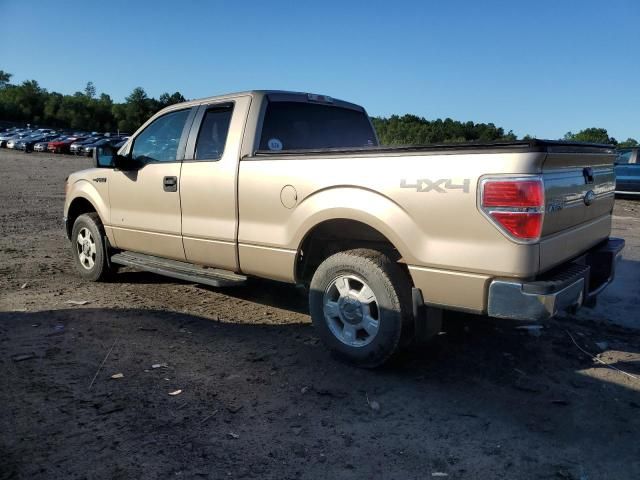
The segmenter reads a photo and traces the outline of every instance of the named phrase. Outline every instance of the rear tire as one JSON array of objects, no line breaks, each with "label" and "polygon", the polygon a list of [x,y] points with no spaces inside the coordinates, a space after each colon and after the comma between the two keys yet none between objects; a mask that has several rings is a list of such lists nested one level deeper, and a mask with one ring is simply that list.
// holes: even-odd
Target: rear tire
[{"label": "rear tire", "polygon": [[312,321],[317,333],[327,347],[340,359],[364,368],[375,368],[389,360],[399,349],[412,325],[412,312],[410,295],[411,285],[408,275],[399,264],[392,262],[384,253],[367,249],[355,249],[334,254],[323,261],[314,273],[310,286],[309,299]]},{"label": "rear tire", "polygon": [[71,248],[76,270],[83,279],[90,281],[105,281],[114,273],[115,269],[111,268],[107,260],[108,252],[105,251],[105,236],[103,225],[97,213],[93,212],[80,215],[75,221],[71,236]]}]

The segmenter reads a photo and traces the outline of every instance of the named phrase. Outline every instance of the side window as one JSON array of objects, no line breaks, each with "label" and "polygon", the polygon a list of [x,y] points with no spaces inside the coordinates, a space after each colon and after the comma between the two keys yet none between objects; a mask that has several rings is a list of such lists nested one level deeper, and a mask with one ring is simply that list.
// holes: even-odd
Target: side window
[{"label": "side window", "polygon": [[224,150],[230,123],[233,110],[233,104],[228,104],[209,108],[206,112],[203,119],[197,139],[195,155],[195,160],[218,160],[222,157]]},{"label": "side window", "polygon": [[178,147],[190,108],[169,113],[157,119],[149,125],[135,138],[132,150],[132,158],[137,161],[144,163],[159,162],[170,162],[176,160]]}]

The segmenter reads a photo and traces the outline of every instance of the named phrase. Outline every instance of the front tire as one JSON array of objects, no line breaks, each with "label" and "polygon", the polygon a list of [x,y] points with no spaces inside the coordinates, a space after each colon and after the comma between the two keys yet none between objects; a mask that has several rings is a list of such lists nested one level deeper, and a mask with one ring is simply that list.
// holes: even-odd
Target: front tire
[{"label": "front tire", "polygon": [[323,261],[314,273],[310,286],[309,298],[312,321],[317,333],[328,348],[340,359],[365,368],[375,368],[389,360],[399,349],[403,335],[410,330],[412,314],[410,295],[411,286],[408,274],[396,263],[383,253],[367,249],[355,249],[334,254]]},{"label": "front tire", "polygon": [[105,281],[113,272],[107,261],[107,252],[105,252],[105,235],[102,223],[97,213],[93,212],[80,215],[75,221],[72,231],[71,240],[71,248],[76,270],[83,279],[90,281]]}]

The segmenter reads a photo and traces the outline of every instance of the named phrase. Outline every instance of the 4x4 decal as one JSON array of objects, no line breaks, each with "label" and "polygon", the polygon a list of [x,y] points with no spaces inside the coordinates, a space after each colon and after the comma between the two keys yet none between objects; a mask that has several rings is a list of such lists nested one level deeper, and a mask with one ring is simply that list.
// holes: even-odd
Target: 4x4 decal
[{"label": "4x4 decal", "polygon": [[447,193],[447,190],[461,190],[465,193],[469,193],[470,189],[470,179],[463,179],[460,183],[456,183],[451,179],[440,179],[436,180],[426,179],[420,179],[416,180],[416,183],[407,183],[407,179],[401,179],[400,184],[400,188],[407,188],[414,189],[418,192],[427,192],[434,191],[438,193]]}]

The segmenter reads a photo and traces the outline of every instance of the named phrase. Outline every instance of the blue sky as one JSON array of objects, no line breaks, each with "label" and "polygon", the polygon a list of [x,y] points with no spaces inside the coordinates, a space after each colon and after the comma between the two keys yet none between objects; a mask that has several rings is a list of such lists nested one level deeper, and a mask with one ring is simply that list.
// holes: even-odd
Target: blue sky
[{"label": "blue sky", "polygon": [[143,86],[151,96],[178,90],[189,99],[254,88],[280,88],[321,93],[363,104],[372,116],[411,113],[432,119],[438,117],[494,123],[516,133],[551,138],[592,126],[604,127],[619,140],[634,137],[640,141],[640,3],[636,0],[436,1],[268,1],[115,1],[106,2],[74,1],[0,0],[0,68],[14,74],[13,80],[37,79],[44,88],[69,94],[82,89],[88,80],[120,102],[135,86]]}]

